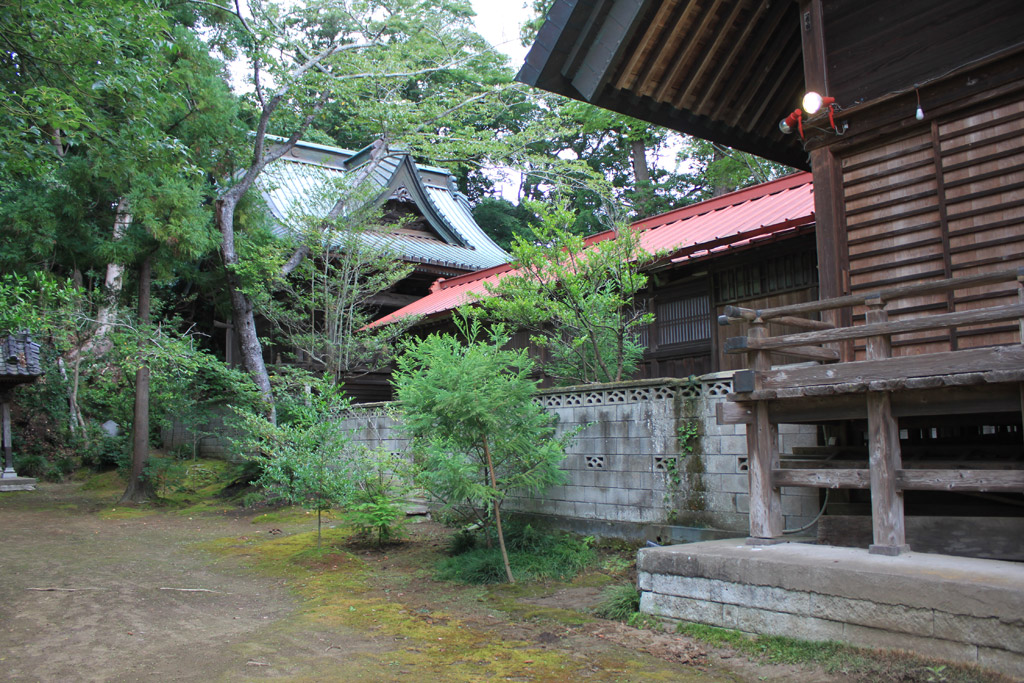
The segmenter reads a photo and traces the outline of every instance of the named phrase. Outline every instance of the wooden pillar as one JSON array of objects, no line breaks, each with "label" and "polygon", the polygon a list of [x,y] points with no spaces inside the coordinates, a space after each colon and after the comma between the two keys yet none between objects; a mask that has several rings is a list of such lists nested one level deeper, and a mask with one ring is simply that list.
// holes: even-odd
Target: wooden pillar
[{"label": "wooden pillar", "polygon": [[13,466],[13,460],[11,436],[10,407],[10,397],[5,391],[0,397],[0,422],[2,422],[2,443],[5,464],[0,478],[5,479],[18,478]]},{"label": "wooden pillar", "polygon": [[[809,150],[814,188],[815,226],[818,273],[819,299],[832,298],[848,294],[850,289],[848,248],[846,230],[842,167],[840,161],[827,146]],[[824,95],[832,95],[828,79],[824,23],[824,9],[822,0],[800,0],[800,15],[805,91],[815,91]],[[822,313],[822,318],[838,327],[852,325],[850,309],[833,309]],[[854,360],[854,348],[852,341],[837,343],[843,363]]]},{"label": "wooden pillar", "polygon": [[[1017,277],[1018,299],[1019,303],[1024,304],[1024,268],[1019,268]],[[1020,383],[1019,387],[1021,399],[1022,429],[1024,433],[1024,383]],[[1019,343],[1024,345],[1024,317],[1019,320]]]},{"label": "wooden pillar", "polygon": [[[898,422],[892,412],[890,392],[868,392],[866,397],[869,447],[870,488],[872,507],[873,542],[868,551],[875,554],[897,555],[910,549],[905,540],[904,500],[902,491],[897,488],[897,473],[902,468]],[[887,334],[866,339],[866,353],[868,360],[879,360],[891,357],[891,339]],[[867,301],[866,323],[870,324],[887,322],[887,314],[883,309],[884,303],[879,298]]]},{"label": "wooden pillar", "polygon": [[[772,484],[772,470],[779,468],[778,427],[769,419],[767,402],[758,400],[755,404],[753,419],[747,426],[746,436],[748,456],[749,504],[749,520],[750,536],[748,543],[755,544],[769,542],[782,537],[783,525],[780,490]],[[756,388],[760,388],[760,374],[771,369],[769,352],[755,351],[749,355],[751,369],[755,372]],[[766,323],[758,319],[751,324],[748,333],[749,339],[760,339],[768,336]]]}]

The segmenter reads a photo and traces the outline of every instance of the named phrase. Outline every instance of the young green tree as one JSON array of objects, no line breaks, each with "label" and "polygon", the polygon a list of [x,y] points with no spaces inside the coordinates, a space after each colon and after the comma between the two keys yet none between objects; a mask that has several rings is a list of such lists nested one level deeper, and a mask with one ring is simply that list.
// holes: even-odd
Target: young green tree
[{"label": "young green tree", "polygon": [[393,382],[402,405],[404,424],[414,439],[414,451],[421,456],[418,483],[450,509],[469,509],[483,522],[494,521],[508,581],[514,582],[504,538],[501,514],[502,503],[512,490],[535,494],[564,481],[564,474],[558,467],[572,434],[556,436],[556,419],[533,401],[538,384],[529,377],[534,365],[524,350],[506,350],[510,338],[503,325],[484,330],[479,320],[456,316],[456,324],[465,342],[451,335],[433,335],[410,343],[398,360]]},{"label": "young green tree", "polygon": [[352,443],[350,434],[337,425],[348,409],[349,401],[326,385],[322,385],[323,393],[310,394],[308,407],[299,404],[290,420],[275,425],[256,413],[245,411],[240,413],[248,435],[243,441],[243,449],[260,465],[261,473],[257,483],[281,499],[317,513],[317,550],[321,548],[322,512],[343,506],[353,499],[358,479],[351,470]]},{"label": "young green tree", "polygon": [[591,244],[570,230],[575,218],[571,210],[532,203],[542,220],[534,229],[534,242],[518,238],[512,246],[514,273],[487,287],[487,295],[479,298],[474,314],[506,323],[513,328],[530,331],[533,342],[547,350],[549,359],[543,368],[547,374],[563,384],[622,381],[634,371],[645,350],[639,341],[641,329],[654,319],[636,299],[647,283],[647,277],[640,272],[643,265],[655,258],[641,248],[638,233],[624,227],[617,230],[613,237]]}]

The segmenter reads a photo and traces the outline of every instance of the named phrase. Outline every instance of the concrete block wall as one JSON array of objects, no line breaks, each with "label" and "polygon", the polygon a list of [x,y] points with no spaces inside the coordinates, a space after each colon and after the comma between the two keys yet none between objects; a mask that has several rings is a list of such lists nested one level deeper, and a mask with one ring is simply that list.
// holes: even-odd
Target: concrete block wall
[{"label": "concrete block wall", "polygon": [[[197,434],[180,421],[176,421],[170,425],[161,429],[161,439],[163,448],[168,451],[180,448],[195,448],[197,456],[209,458],[230,459],[236,457],[233,449],[229,447],[229,439],[241,436],[241,433],[226,424],[223,415],[215,415],[203,429],[201,433]],[[224,411],[230,410],[224,407]]]},{"label": "concrete block wall", "polygon": [[[562,465],[568,481],[535,498],[517,497],[507,500],[506,509],[558,518],[576,528],[643,539],[642,527],[653,525],[688,528],[711,528],[744,535],[748,527],[747,461],[744,425],[717,425],[716,406],[731,390],[731,373],[717,373],[692,380],[659,379],[543,390],[537,400],[559,418],[559,431],[580,430]],[[385,404],[354,406],[353,416],[342,423],[342,428],[355,430],[357,441],[392,452],[406,452],[410,443],[401,430],[398,407]],[[810,521],[818,511],[817,490],[795,488],[783,490],[783,509],[787,528],[796,528]],[[817,436],[813,428],[783,424],[780,428],[780,446],[789,453],[795,445],[815,445]],[[678,436],[681,426],[693,424],[699,436],[688,449]]]}]

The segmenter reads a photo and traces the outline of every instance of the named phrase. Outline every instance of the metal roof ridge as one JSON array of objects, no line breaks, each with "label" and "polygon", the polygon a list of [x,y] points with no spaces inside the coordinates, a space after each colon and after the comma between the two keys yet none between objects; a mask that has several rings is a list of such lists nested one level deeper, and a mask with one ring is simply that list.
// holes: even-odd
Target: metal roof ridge
[{"label": "metal roof ridge", "polygon": [[504,263],[449,278],[440,279],[433,284],[438,285],[438,291],[449,289],[456,286],[482,280],[492,276],[512,271],[513,269],[511,263]]},{"label": "metal roof ridge", "polygon": [[764,197],[812,183],[812,173],[805,171],[798,171],[774,180],[739,189],[714,198],[686,206],[661,214],[638,220],[630,226],[643,230],[690,218],[733,206],[755,199]]}]

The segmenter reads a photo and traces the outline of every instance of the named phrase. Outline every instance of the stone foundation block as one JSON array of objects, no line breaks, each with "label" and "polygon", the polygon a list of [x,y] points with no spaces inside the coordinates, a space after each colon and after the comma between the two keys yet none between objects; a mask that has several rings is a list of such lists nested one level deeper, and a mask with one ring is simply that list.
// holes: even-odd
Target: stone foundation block
[{"label": "stone foundation block", "polygon": [[844,625],[837,622],[780,612],[733,605],[723,605],[723,623],[725,627],[752,633],[775,635],[781,635],[810,640],[836,640],[842,638]]},{"label": "stone foundation block", "polygon": [[1024,613],[1016,619],[981,618],[940,612],[935,614],[934,623],[934,637],[955,640],[970,640],[980,646],[984,646],[1017,652],[1024,656]]},{"label": "stone foundation block", "polygon": [[977,662],[978,658],[978,647],[972,644],[919,636],[850,624],[846,624],[842,636],[845,641],[862,647],[909,650],[925,656],[947,660]]},{"label": "stone foundation block", "polygon": [[718,603],[713,603],[654,593],[644,593],[641,598],[641,612],[678,620],[723,626],[722,605]]},{"label": "stone foundation block", "polygon": [[864,600],[855,600],[834,596],[815,594],[811,602],[810,614],[818,618],[830,619],[873,628],[927,637],[935,636],[934,627],[934,610],[910,608],[902,605],[882,605]]}]

